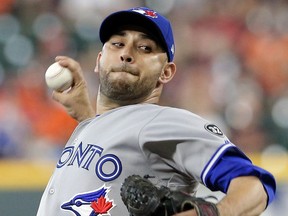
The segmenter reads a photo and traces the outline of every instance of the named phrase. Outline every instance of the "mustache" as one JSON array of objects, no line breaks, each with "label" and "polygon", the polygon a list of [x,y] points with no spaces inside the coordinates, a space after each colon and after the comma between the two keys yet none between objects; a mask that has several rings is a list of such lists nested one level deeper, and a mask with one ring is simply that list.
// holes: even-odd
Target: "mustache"
[{"label": "mustache", "polygon": [[139,75],[139,70],[126,64],[122,64],[122,65],[112,67],[111,70],[111,72],[125,72],[129,73],[133,75]]}]

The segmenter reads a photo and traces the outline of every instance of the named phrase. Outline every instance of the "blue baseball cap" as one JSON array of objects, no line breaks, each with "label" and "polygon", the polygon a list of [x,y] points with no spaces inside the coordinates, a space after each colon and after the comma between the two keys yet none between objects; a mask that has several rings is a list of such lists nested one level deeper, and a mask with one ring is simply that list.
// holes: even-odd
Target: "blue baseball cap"
[{"label": "blue baseball cap", "polygon": [[138,8],[133,8],[126,10],[116,12],[112,14],[105,18],[100,27],[99,34],[100,40],[103,44],[110,39],[110,37],[118,31],[121,26],[125,26],[129,25],[134,26],[138,26],[143,28],[156,38],[162,46],[166,52],[168,57],[169,62],[173,61],[175,49],[173,34],[171,25],[169,20],[155,11],[151,9],[144,7],[136,7]]}]

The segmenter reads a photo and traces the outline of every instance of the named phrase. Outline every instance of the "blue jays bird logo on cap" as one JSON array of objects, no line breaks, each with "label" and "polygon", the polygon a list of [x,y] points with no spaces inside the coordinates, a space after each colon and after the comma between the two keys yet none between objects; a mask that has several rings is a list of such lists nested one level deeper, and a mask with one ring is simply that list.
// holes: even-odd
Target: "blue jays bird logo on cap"
[{"label": "blue jays bird logo on cap", "polygon": [[143,15],[153,18],[157,18],[157,13],[155,11],[143,8],[136,8],[138,9],[134,9],[131,11],[137,12]]},{"label": "blue jays bird logo on cap", "polygon": [[110,215],[109,211],[115,206],[112,199],[110,201],[107,195],[109,191],[109,187],[104,186],[94,191],[76,195],[69,201],[61,205],[61,209],[73,212],[76,216],[95,216]]}]

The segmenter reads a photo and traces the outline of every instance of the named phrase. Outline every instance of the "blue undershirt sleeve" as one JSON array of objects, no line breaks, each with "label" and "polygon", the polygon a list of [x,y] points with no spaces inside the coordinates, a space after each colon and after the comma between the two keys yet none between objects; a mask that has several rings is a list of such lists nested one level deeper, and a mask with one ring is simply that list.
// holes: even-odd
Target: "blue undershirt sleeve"
[{"label": "blue undershirt sleeve", "polygon": [[254,176],[259,178],[263,185],[266,191],[268,198],[267,205],[271,203],[275,196],[276,186],[276,182],[272,174],[265,170],[252,164],[252,163],[240,150],[235,147],[230,149],[223,153],[223,154],[209,171],[206,178],[206,185],[210,190],[215,191],[219,190],[225,193],[227,193],[228,188],[231,181],[234,178],[242,176]]}]

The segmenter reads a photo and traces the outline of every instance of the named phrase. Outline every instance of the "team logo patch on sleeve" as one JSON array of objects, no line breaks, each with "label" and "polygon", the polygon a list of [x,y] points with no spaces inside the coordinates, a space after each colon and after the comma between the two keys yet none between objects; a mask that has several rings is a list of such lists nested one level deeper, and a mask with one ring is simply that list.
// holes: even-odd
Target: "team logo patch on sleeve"
[{"label": "team logo patch on sleeve", "polygon": [[214,124],[206,124],[205,127],[206,130],[211,133],[215,135],[223,137],[222,136],[224,135],[222,131],[221,131],[219,127]]},{"label": "team logo patch on sleeve", "polygon": [[110,201],[107,195],[109,191],[109,188],[104,185],[104,186],[94,191],[80,194],[76,195],[69,201],[61,205],[61,208],[64,210],[70,211],[74,213],[74,215],[79,216],[103,216],[110,215],[109,211],[115,206],[112,199]]}]

